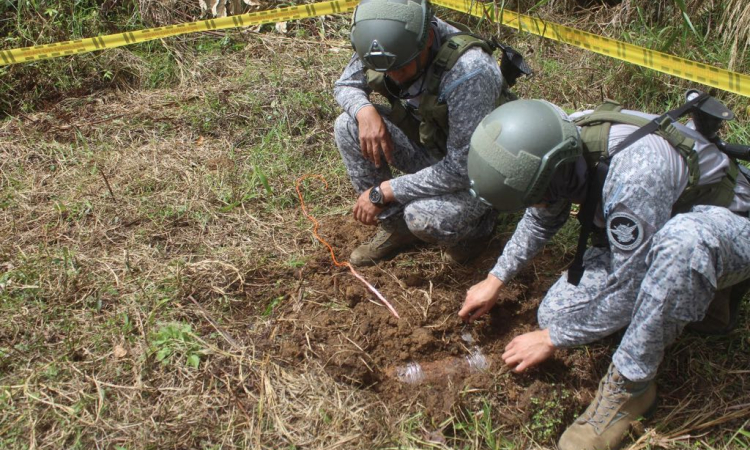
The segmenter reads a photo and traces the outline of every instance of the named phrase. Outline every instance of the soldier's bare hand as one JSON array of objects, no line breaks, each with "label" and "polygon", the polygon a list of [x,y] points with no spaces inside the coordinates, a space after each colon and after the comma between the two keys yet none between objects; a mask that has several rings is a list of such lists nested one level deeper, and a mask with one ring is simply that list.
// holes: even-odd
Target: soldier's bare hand
[{"label": "soldier's bare hand", "polygon": [[369,105],[362,108],[357,114],[357,118],[359,133],[359,139],[363,157],[371,161],[379,168],[381,165],[381,150],[385,157],[386,161],[390,164],[394,164],[393,155],[393,146],[391,136],[382,118],[374,106]]},{"label": "soldier's bare hand", "polygon": [[556,349],[552,343],[548,329],[531,332],[515,337],[506,347],[502,358],[507,366],[515,367],[514,371],[521,372],[544,361],[553,355]]},{"label": "soldier's bare hand", "polygon": [[469,289],[462,307],[458,314],[461,319],[467,322],[471,322],[489,311],[496,303],[501,289],[503,288],[504,284],[501,280],[492,275],[488,275],[486,279],[481,282],[476,284]]},{"label": "soldier's bare hand", "polygon": [[368,189],[359,196],[353,208],[354,219],[366,225],[376,225],[378,220],[377,216],[385,208],[381,208],[373,204],[369,199],[369,194],[371,189]]}]

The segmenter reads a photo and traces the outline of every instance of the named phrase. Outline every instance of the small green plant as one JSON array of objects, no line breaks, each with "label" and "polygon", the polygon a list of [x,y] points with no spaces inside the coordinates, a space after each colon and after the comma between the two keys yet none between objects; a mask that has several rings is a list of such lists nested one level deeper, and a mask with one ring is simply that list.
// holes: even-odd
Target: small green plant
[{"label": "small green plant", "polygon": [[262,315],[265,317],[269,317],[273,312],[276,307],[277,306],[284,300],[284,296],[280,296],[271,300],[270,302],[264,311]]},{"label": "small green plant", "polygon": [[205,354],[190,324],[178,323],[170,323],[161,326],[151,337],[151,349],[155,354],[155,359],[165,365],[183,357],[187,367],[196,369],[199,367],[201,356]]},{"label": "small green plant", "polygon": [[[439,441],[445,439],[445,443],[450,443],[452,448],[459,448],[469,450],[489,449],[494,450],[508,450],[516,448],[512,442],[507,439],[500,429],[493,421],[492,406],[487,398],[481,398],[480,409],[478,411],[460,410],[457,416],[452,417],[438,425],[438,431],[432,433],[432,439]],[[442,445],[436,448],[445,448]]]},{"label": "small green plant", "polygon": [[561,391],[551,394],[550,398],[544,400],[532,397],[531,402],[534,407],[535,411],[531,419],[530,429],[533,433],[536,439],[540,441],[548,441],[554,438],[557,434],[560,427],[563,423],[564,406],[570,394],[567,390],[563,389]]},{"label": "small green plant", "polygon": [[493,427],[491,406],[488,401],[483,400],[482,405],[482,410],[472,416],[474,433],[482,438],[487,448],[492,449],[500,449],[505,442],[505,440],[495,427]]},{"label": "small green plant", "polygon": [[294,268],[298,268],[303,267],[306,263],[306,258],[292,257],[287,263],[290,267]]}]

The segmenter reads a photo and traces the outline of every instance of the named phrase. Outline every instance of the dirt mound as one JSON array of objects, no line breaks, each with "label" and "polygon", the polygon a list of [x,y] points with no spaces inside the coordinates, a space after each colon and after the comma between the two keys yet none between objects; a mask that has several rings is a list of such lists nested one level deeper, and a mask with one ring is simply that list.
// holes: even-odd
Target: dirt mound
[{"label": "dirt mound", "polygon": [[[322,246],[313,259],[303,270],[299,281],[285,294],[293,299],[279,316],[278,347],[281,354],[300,362],[312,358],[321,362],[328,373],[343,382],[376,392],[386,405],[418,403],[425,413],[439,420],[451,414],[454,407],[468,392],[496,392],[503,402],[511,402],[513,408],[504,408],[507,421],[518,424],[526,421],[535,404],[556,403],[556,417],[571,417],[583,405],[579,402],[559,403],[561,388],[556,385],[569,376],[573,366],[590,373],[592,362],[586,355],[568,355],[563,359],[555,359],[525,377],[507,374],[500,357],[506,344],[520,332],[532,330],[536,321],[535,312],[544,292],[564,268],[564,263],[551,258],[543,258],[523,273],[507,287],[498,306],[485,318],[471,325],[464,324],[457,315],[468,288],[485,277],[504,245],[504,239],[496,237],[489,241],[486,250],[466,266],[451,265],[444,261],[440,248],[426,245],[415,248],[375,267],[358,269],[360,273],[392,303],[400,315],[398,320],[346,269],[335,268],[326,249]],[[337,249],[343,249],[337,257],[341,260],[372,231],[347,217],[331,217],[321,222],[321,234]],[[546,381],[534,381],[542,371]],[[586,384],[595,385],[598,379],[590,378]],[[565,398],[573,396],[567,391]]]}]

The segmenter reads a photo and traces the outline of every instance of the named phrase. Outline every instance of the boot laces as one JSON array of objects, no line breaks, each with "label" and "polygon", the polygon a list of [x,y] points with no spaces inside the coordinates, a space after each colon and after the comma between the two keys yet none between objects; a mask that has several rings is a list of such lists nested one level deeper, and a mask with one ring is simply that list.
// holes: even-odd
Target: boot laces
[{"label": "boot laces", "polygon": [[596,402],[590,410],[590,414],[583,419],[596,427],[603,424],[610,414],[613,411],[620,407],[625,400],[627,399],[625,395],[626,391],[624,387],[625,382],[622,378],[618,379],[614,379],[614,369],[610,369],[605,380],[601,385],[595,400]]},{"label": "boot laces", "polygon": [[379,248],[386,243],[393,233],[393,231],[389,231],[381,227],[380,228],[373,237],[369,240],[368,245],[373,245]]}]

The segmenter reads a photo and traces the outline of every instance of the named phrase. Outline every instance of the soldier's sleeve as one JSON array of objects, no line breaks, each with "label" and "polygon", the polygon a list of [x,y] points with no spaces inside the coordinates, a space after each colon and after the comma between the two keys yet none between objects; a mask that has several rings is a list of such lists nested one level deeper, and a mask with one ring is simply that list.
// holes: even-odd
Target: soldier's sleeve
[{"label": "soldier's sleeve", "polygon": [[367,84],[365,72],[365,69],[355,52],[350,60],[339,79],[334,83],[334,96],[337,102],[351,117],[355,118],[360,109],[365,106],[370,105],[369,95],[371,91]]},{"label": "soldier's sleeve", "polygon": [[571,202],[561,200],[556,203],[543,208],[533,207],[527,209],[511,238],[507,243],[500,257],[490,273],[505,283],[509,282],[544,246],[564,224],[569,217]]},{"label": "soldier's sleeve", "polygon": [[[675,176],[667,159],[668,153],[673,151],[663,139],[652,135],[638,141],[613,157],[604,187],[602,200],[605,223],[611,251],[611,261],[605,286],[593,286],[589,290],[585,285],[586,275],[577,289],[592,293],[591,305],[634,303],[648,268],[646,260],[655,233],[670,219],[672,206],[680,194],[679,177]],[[550,326],[550,335],[555,346],[564,347],[584,344],[603,337],[586,328],[586,324],[572,321],[562,326]],[[600,309],[592,308],[590,314],[598,314]],[[596,323],[607,318],[591,318]]]},{"label": "soldier's sleeve", "polygon": [[495,100],[501,93],[504,82],[497,63],[492,56],[488,55],[479,49],[471,49],[462,56],[441,82],[440,96],[443,96],[448,106],[449,129],[446,156],[439,162],[420,171],[391,180],[391,186],[398,201],[404,203],[419,198],[435,196],[468,189],[469,185],[467,170],[467,161],[471,134],[482,119],[495,108]]}]

